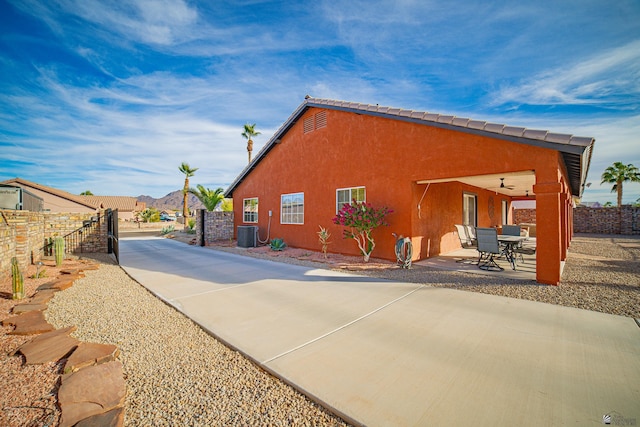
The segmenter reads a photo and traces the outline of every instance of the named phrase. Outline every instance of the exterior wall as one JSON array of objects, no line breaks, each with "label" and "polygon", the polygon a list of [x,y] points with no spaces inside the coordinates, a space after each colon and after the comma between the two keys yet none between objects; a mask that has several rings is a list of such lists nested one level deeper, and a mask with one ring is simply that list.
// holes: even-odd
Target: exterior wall
[{"label": "exterior wall", "polygon": [[48,238],[58,235],[63,236],[82,227],[84,221],[91,221],[92,217],[99,215],[101,219],[95,227],[86,227],[82,237],[75,247],[67,247],[66,252],[107,253],[107,225],[103,213],[80,214],[76,213],[50,213],[8,210],[0,210],[0,276],[11,275],[11,258],[16,256],[22,270],[28,265],[39,260],[43,256],[42,249]]},{"label": "exterior wall", "polygon": [[636,235],[640,234],[640,207],[626,206],[621,207],[597,208],[578,207],[574,209],[574,218],[573,220],[574,232],[579,233],[613,234]]},{"label": "exterior wall", "polygon": [[30,192],[43,199],[43,208],[45,211],[56,212],[62,212],[95,213],[96,210],[89,207],[72,201],[32,187],[24,187]]},{"label": "exterior wall", "polygon": [[[542,205],[553,217],[542,231],[550,235],[549,260],[543,252],[539,252],[539,260],[551,264],[548,282],[559,280],[561,250],[567,231],[561,228],[561,193],[566,190],[563,180],[566,175],[558,151],[419,124],[326,109],[328,126],[303,134],[303,120],[321,110],[311,107],[291,128],[261,162],[255,164],[252,172],[234,191],[235,225],[258,225],[261,238],[267,236],[268,210],[273,210],[270,238],[281,237],[288,245],[319,251],[317,233],[320,225],[327,228],[332,236],[329,251],[359,255],[355,242],[342,239],[342,227],[334,225],[336,189],[365,186],[367,201],[375,206],[385,205],[395,211],[388,218],[391,226],[378,228],[374,233],[376,248],[372,256],[395,260],[393,232],[413,237],[414,253],[419,253],[421,258],[447,252],[459,246],[454,224],[462,222],[462,193],[468,191],[478,195],[478,227],[499,226],[502,194],[455,182],[455,177],[536,170],[536,184],[541,192],[548,195]],[[304,192],[304,225],[280,224],[280,195]],[[259,197],[258,224],[243,223],[243,198]],[[426,185],[419,185],[418,181],[452,178],[451,182],[432,184],[422,199]]]},{"label": "exterior wall", "polygon": [[[417,190],[414,195],[412,222],[414,225],[413,232],[408,235],[413,236],[414,259],[422,259],[453,251],[460,248],[460,242],[454,224],[463,224],[463,194],[468,193],[476,196],[478,205],[477,212],[478,227],[498,227],[501,223],[501,200],[510,200],[508,196],[457,182],[430,184],[416,184]],[[420,202],[420,209],[416,208]]]},{"label": "exterior wall", "polygon": [[3,275],[11,275],[11,258],[16,257],[21,268],[24,268],[32,262],[32,253],[34,249],[42,246],[44,229],[44,225],[42,221],[42,214],[37,212],[6,210],[2,210],[0,214],[2,221],[0,224],[0,270]]},{"label": "exterior wall", "polygon": [[[198,209],[196,213],[196,242],[202,246],[204,238],[204,244],[219,240],[229,240],[233,239],[234,233],[234,212],[212,212],[202,209]],[[203,219],[205,221],[204,230],[204,235],[202,224]]]}]

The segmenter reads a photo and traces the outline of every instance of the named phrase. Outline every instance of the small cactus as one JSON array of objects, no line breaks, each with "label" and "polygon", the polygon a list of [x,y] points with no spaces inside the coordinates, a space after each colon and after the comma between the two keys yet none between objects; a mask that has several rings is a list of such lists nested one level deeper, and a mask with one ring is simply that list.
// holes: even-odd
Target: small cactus
[{"label": "small cactus", "polygon": [[54,250],[55,262],[57,267],[61,266],[65,255],[65,245],[64,238],[63,238],[59,236],[54,238]]},{"label": "small cactus", "polygon": [[24,298],[24,289],[23,276],[20,270],[17,259],[16,257],[12,257],[11,263],[12,267],[12,299],[20,299]]}]

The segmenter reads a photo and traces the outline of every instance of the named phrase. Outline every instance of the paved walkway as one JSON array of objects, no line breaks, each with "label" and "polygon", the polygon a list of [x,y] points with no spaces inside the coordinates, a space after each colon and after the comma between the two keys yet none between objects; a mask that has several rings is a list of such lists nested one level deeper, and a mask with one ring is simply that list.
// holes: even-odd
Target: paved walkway
[{"label": "paved walkway", "polygon": [[614,420],[640,422],[640,329],[633,319],[571,308],[469,292],[387,281],[239,256],[158,238],[124,238],[120,244],[120,264],[136,280],[217,337],[353,423],[374,426],[400,426],[603,425],[603,415],[611,414]]}]

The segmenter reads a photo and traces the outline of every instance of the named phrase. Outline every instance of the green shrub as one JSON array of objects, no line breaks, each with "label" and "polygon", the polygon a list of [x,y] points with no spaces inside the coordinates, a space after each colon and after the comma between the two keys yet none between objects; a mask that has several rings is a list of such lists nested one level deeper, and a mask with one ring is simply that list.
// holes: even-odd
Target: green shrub
[{"label": "green shrub", "polygon": [[270,245],[271,250],[277,251],[281,251],[285,249],[287,245],[286,244],[283,239],[279,238],[275,238],[271,240]]},{"label": "green shrub", "polygon": [[173,225],[168,225],[170,226],[163,227],[161,230],[161,234],[164,235],[171,233],[175,231],[175,226]]}]

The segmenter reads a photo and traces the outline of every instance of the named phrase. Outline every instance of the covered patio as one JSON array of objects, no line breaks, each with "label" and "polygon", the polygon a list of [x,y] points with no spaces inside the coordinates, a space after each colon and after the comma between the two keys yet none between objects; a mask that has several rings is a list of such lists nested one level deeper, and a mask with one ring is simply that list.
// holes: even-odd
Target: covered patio
[{"label": "covered patio", "polygon": [[[501,271],[495,271],[485,270],[478,268],[477,262],[479,255],[478,251],[473,248],[462,248],[448,253],[414,262],[414,265],[435,268],[443,270],[462,272],[516,280],[525,280],[536,281],[536,254],[522,254],[522,258],[518,257],[515,271],[508,262],[504,257],[499,257],[495,259],[498,265],[504,269]],[[528,239],[526,245],[530,247],[535,247],[536,243],[536,237]]]},{"label": "covered patio", "polygon": [[547,171],[516,170],[494,173],[419,180],[415,183],[424,188],[423,197],[429,198],[429,187],[437,185],[446,185],[453,193],[458,185],[462,190],[463,197],[473,196],[472,213],[467,212],[466,199],[462,214],[457,221],[445,226],[457,237],[454,226],[463,222],[471,226],[497,228],[499,235],[502,224],[513,224],[512,213],[512,203],[516,201],[535,201],[537,210],[536,239],[530,239],[528,245],[535,241],[536,255],[525,255],[525,260],[514,271],[505,259],[497,259],[498,264],[505,270],[497,272],[486,272],[469,263],[457,262],[461,257],[478,258],[478,252],[474,249],[463,249],[451,248],[451,241],[442,243],[440,253],[435,257],[429,257],[415,263],[439,268],[523,279],[530,279],[547,284],[557,285],[560,279],[567,249],[572,235],[572,211],[573,207],[569,182],[571,180],[558,165],[552,165]]}]

